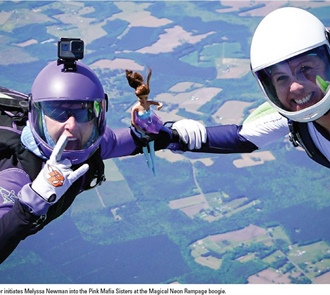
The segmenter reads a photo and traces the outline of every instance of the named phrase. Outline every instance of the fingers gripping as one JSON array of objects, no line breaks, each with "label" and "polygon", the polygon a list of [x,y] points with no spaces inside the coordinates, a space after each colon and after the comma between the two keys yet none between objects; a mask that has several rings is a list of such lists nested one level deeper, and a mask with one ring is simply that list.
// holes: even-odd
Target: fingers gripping
[{"label": "fingers gripping", "polygon": [[200,123],[196,121],[191,120],[188,128],[189,138],[189,149],[199,149],[202,147],[202,143],[205,143],[206,141],[206,130],[204,126]]},{"label": "fingers gripping", "polygon": [[177,130],[181,140],[186,144],[188,144],[188,147],[190,150],[195,149],[200,149],[202,145],[202,144],[206,142],[207,138],[206,128],[200,123],[194,120],[188,119],[184,119],[182,120],[177,122],[173,124],[173,129]]}]

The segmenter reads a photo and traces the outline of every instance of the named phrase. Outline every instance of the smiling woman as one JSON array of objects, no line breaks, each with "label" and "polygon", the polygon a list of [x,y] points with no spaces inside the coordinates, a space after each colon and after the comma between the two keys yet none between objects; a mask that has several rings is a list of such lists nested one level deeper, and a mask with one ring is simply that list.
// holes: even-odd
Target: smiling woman
[{"label": "smiling woman", "polygon": [[290,112],[296,112],[308,108],[322,100],[324,96],[323,89],[317,84],[317,76],[320,76],[324,80],[329,80],[329,48],[323,45],[307,52],[272,65],[261,70],[256,73],[265,92],[271,101],[280,108],[282,108]]},{"label": "smiling woman", "polygon": [[310,13],[304,10],[291,7],[276,10],[263,19],[257,28],[252,39],[251,46],[251,68],[269,103],[284,116],[295,121],[302,122],[308,122],[319,119],[330,109],[330,104],[329,93],[324,94],[321,88],[317,85],[316,76],[318,75],[324,80],[329,81],[329,32],[320,20]]}]

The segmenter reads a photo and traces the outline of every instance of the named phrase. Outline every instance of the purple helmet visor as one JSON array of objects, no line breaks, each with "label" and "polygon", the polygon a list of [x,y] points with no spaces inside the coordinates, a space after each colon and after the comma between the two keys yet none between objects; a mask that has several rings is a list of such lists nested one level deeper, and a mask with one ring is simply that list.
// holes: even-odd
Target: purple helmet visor
[{"label": "purple helmet visor", "polygon": [[103,100],[87,101],[67,101],[59,100],[35,102],[31,104],[31,110],[29,119],[34,134],[37,138],[45,155],[49,156],[52,150],[54,143],[50,141],[45,120],[45,116],[58,122],[63,123],[71,117],[74,117],[77,123],[82,123],[93,122],[94,128],[90,138],[84,147],[78,150],[65,150],[63,155],[75,162],[80,162],[88,157],[91,151],[101,138],[103,136],[106,124],[105,114],[106,104],[106,100],[102,99]]},{"label": "purple helmet visor", "polygon": [[66,121],[69,117],[73,116],[78,123],[85,123],[91,121],[95,119],[98,120],[102,112],[102,102],[96,101],[90,101],[86,102],[82,101],[80,102],[78,101],[72,104],[68,104],[62,101],[43,101],[45,102],[36,103],[41,110],[42,110],[44,114],[54,120],[62,123]]}]

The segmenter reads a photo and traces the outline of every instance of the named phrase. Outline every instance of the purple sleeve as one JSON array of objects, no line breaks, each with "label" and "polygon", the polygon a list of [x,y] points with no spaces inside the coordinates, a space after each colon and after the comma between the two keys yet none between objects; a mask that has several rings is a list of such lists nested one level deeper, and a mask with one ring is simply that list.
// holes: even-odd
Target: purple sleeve
[{"label": "purple sleeve", "polygon": [[4,261],[16,247],[22,239],[34,232],[35,222],[39,217],[26,211],[18,200],[18,196],[22,186],[27,185],[30,181],[29,176],[22,170],[18,168],[11,168],[0,172],[0,263]]},{"label": "purple sleeve", "polygon": [[16,199],[11,209],[0,218],[0,264],[12,253],[19,243],[29,235],[33,234],[36,230],[36,223],[39,217],[32,214],[24,210],[22,204]]},{"label": "purple sleeve", "polygon": [[[239,133],[242,128],[242,125],[221,125],[219,126],[207,127],[207,142],[199,149],[192,152],[219,153],[250,153],[259,148],[256,145],[249,141]],[[130,132],[130,128],[125,128],[114,130],[107,128],[101,144],[102,158],[105,159],[130,155],[136,151],[136,146]],[[170,141],[166,140],[167,144],[164,144],[160,147],[154,149],[156,150],[166,148],[173,150],[181,149],[185,151],[188,151],[187,147],[182,147],[181,144],[175,143],[168,145]]]},{"label": "purple sleeve", "polygon": [[107,127],[104,135],[100,145],[101,146],[102,158],[105,159],[130,155],[133,153],[136,148],[136,146],[130,132],[130,128],[125,128],[113,130]]},{"label": "purple sleeve", "polygon": [[255,145],[239,134],[242,126],[232,125],[220,125],[222,126],[207,127],[207,143],[203,144],[202,148],[198,150],[194,150],[194,152],[219,153],[219,154],[238,153],[250,153],[259,148]]},{"label": "purple sleeve", "polygon": [[0,172],[0,218],[6,213],[12,209],[14,202],[18,199],[18,195],[22,187],[26,184],[31,182],[30,178],[26,172],[19,168],[8,168]]}]

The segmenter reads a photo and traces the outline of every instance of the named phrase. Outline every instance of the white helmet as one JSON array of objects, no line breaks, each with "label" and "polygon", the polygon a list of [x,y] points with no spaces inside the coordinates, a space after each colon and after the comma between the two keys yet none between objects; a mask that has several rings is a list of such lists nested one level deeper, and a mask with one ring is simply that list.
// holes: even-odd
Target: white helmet
[{"label": "white helmet", "polygon": [[[328,89],[326,81],[330,81],[329,37],[329,33],[321,21],[309,12],[298,8],[287,7],[278,9],[270,13],[261,21],[256,30],[252,39],[250,55],[251,63],[251,69],[254,75],[266,96],[269,103],[283,115],[288,118],[300,122],[307,122],[316,120],[325,114],[330,110],[330,93]],[[295,80],[298,84],[304,81],[309,84],[310,88],[306,87],[304,91],[300,90],[302,98],[289,92]],[[316,85],[316,78],[323,86],[323,88]],[[283,104],[283,96],[287,96],[287,102]]]}]

